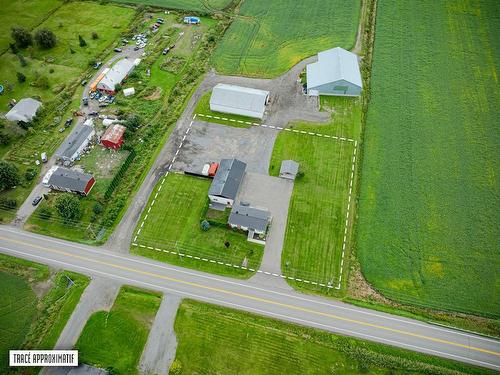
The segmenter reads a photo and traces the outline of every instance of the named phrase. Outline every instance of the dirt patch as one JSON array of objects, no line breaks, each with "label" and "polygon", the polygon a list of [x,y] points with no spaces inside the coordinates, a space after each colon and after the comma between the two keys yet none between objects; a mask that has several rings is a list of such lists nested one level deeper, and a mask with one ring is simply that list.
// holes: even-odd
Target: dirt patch
[{"label": "dirt patch", "polygon": [[350,297],[356,299],[375,302],[395,306],[396,304],[391,301],[383,296],[368,283],[362,273],[360,269],[360,265],[355,259],[351,259],[351,268],[349,276],[348,289],[348,293]]},{"label": "dirt patch", "polygon": [[56,275],[56,271],[52,269],[51,268],[51,273],[50,277],[45,280],[42,281],[37,283],[31,283],[32,289],[33,291],[36,295],[39,300],[43,298],[50,290],[54,285],[54,279]]},{"label": "dirt patch", "polygon": [[152,101],[157,100],[161,98],[162,89],[160,87],[156,87],[154,91],[150,94],[149,95],[144,97],[145,101],[146,100]]}]

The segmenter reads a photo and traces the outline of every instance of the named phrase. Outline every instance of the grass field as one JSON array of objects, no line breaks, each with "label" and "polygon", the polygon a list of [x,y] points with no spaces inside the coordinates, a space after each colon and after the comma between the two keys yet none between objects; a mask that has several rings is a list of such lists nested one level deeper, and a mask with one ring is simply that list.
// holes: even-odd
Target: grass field
[{"label": "grass field", "polygon": [[498,129],[500,94],[497,73],[500,62],[500,47],[497,36],[500,31],[499,2],[483,0],[475,2],[463,1],[379,2],[373,67],[371,100],[367,120],[357,236],[358,253],[363,272],[368,281],[386,296],[401,301],[441,309],[448,309],[500,317],[500,281],[498,271],[500,267],[499,196],[498,180],[500,139]]},{"label": "grass field", "polygon": [[[200,226],[201,217],[208,200],[207,195],[211,180],[179,174],[170,173],[166,178],[160,192],[161,179],[154,190],[137,226],[136,235],[141,228],[136,241],[140,245],[158,248],[231,264],[241,265],[246,257],[248,261],[248,267],[258,269],[263,253],[263,246],[248,242],[245,234],[223,227],[217,227],[212,225],[208,231],[203,231]],[[171,254],[142,247],[132,246],[133,253],[180,265],[225,275],[230,275],[238,277],[248,277],[252,273],[244,270],[194,259],[176,254]],[[229,249],[224,245],[226,241],[230,243]],[[149,209],[154,199],[156,203]]]},{"label": "grass field", "polygon": [[[287,275],[316,282],[329,283],[333,286],[338,286],[342,257],[342,251],[353,155],[355,143],[328,138],[285,132],[281,132],[276,140],[270,165],[270,175],[278,175],[282,160],[292,159],[299,163],[304,176],[296,179],[290,205],[282,259],[282,270]],[[339,131],[345,131],[349,134],[358,134],[360,125],[359,119],[360,105],[357,99],[346,100],[341,97],[334,100],[328,100],[329,108],[335,108],[338,113],[333,116],[330,124],[293,124],[293,129],[317,132],[323,134],[340,135]],[[296,283],[297,287],[317,288],[309,284]],[[349,258],[344,256],[345,261]],[[345,251],[349,251],[348,246]]]},{"label": "grass field", "polygon": [[113,1],[122,3],[137,4],[141,4],[149,6],[162,7],[170,9],[175,9],[183,11],[210,12],[223,9],[230,5],[234,0],[164,0],[113,0]]},{"label": "grass field", "polygon": [[[52,349],[66,323],[78,302],[83,291],[88,284],[88,278],[78,274],[62,271],[55,275],[52,283],[46,283],[50,273],[47,266],[19,259],[0,254],[0,373],[8,373],[8,349]],[[67,276],[75,283],[69,288]],[[34,289],[38,290],[39,296],[35,294]]]},{"label": "grass field", "polygon": [[161,302],[161,295],[131,287],[123,286],[120,291],[110,311],[100,311],[92,315],[87,322],[76,344],[76,348],[79,352],[79,358],[80,362],[91,364],[102,368],[113,369],[115,374],[134,374],[138,373],[137,367],[154,319]]},{"label": "grass field", "polygon": [[220,375],[287,374],[341,374],[451,374],[487,374],[492,372],[425,355],[346,337],[337,336],[321,331],[298,326],[234,310],[184,299],[179,309],[175,323],[175,330],[178,342],[176,357],[170,374],[216,374]]},{"label": "grass field", "polygon": [[247,0],[242,3],[239,14],[231,25],[213,56],[213,63],[218,72],[225,74],[267,77],[278,75],[286,71],[301,60],[322,50],[339,46],[349,49],[354,46],[360,11],[360,1],[324,0],[304,0],[300,1],[290,0],[273,1],[259,0]]}]

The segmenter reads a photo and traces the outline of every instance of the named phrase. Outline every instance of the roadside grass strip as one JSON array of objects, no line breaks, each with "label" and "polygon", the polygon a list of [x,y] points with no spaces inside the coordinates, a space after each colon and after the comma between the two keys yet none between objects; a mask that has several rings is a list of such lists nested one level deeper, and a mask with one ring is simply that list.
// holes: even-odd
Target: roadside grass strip
[{"label": "roadside grass strip", "polygon": [[[160,180],[155,191],[151,195],[150,202],[145,210],[132,242],[133,251],[141,255],[145,255],[158,260],[211,272],[239,277],[248,277],[255,273],[276,277],[310,286],[340,290],[342,285],[342,275],[345,269],[347,247],[353,202],[353,182],[355,176],[358,142],[351,138],[297,129],[280,127],[197,113],[185,131],[165,174]],[[334,231],[333,237],[334,247],[326,246],[328,262],[326,268],[319,272],[313,266],[310,270],[301,266],[299,261],[290,266],[282,265],[288,271],[280,274],[259,268],[263,252],[263,247],[246,241],[246,236],[229,230],[212,226],[207,233],[202,232],[199,224],[200,218],[198,213],[205,202],[209,181],[204,179],[173,172],[172,168],[188,136],[197,117],[206,117],[217,120],[235,121],[254,126],[259,126],[273,130],[313,137],[329,150],[332,143],[325,143],[321,139],[339,141],[337,149],[342,155],[334,159],[340,163],[349,160],[348,172],[335,177],[345,182],[340,192],[346,192],[347,197],[337,210],[346,211],[341,221],[336,214],[336,224],[342,222],[343,227]],[[219,244],[229,241],[234,250],[225,249]],[[294,149],[299,155],[303,150],[299,142]],[[155,217],[154,224],[147,224],[151,217]],[[164,185],[168,177],[170,185]],[[342,237],[341,245],[336,242]],[[269,174],[277,174],[277,169]],[[352,151],[347,151],[352,145]],[[332,269],[337,276],[332,275]]]}]

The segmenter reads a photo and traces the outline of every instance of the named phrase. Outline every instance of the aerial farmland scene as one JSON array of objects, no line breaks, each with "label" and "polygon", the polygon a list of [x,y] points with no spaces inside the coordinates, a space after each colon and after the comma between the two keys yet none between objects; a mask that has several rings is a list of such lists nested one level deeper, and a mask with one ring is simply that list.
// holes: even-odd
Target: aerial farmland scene
[{"label": "aerial farmland scene", "polygon": [[495,374],[500,372],[500,111],[500,2],[491,0],[0,0],[0,375],[152,375]]}]

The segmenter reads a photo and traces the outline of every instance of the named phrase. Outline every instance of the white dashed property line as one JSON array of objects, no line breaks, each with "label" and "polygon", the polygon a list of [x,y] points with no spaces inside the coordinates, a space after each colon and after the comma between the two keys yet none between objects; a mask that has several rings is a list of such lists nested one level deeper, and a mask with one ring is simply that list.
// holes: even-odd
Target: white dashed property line
[{"label": "white dashed property line", "polygon": [[332,288],[334,286],[323,283],[317,282],[280,274],[270,272],[261,270],[256,270],[251,268],[230,263],[227,263],[206,258],[202,258],[188,254],[182,253],[175,251],[145,245],[137,243],[134,238],[133,246],[156,251],[170,254],[197,260],[216,264],[223,265],[227,267],[239,269],[258,273],[290,280],[319,286],[328,288]]},{"label": "white dashed property line", "polygon": [[332,136],[324,134],[318,133],[299,130],[292,129],[269,125],[265,124],[252,123],[245,121],[238,120],[215,116],[202,114],[196,114],[195,117],[197,116],[227,121],[240,123],[255,126],[259,126],[265,128],[280,130],[291,131],[297,133],[314,136],[332,138],[338,140],[350,142],[357,142],[353,139],[344,137]]},{"label": "white dashed property line", "polygon": [[349,224],[351,205],[352,192],[354,176],[355,167],[357,150],[357,141],[355,141],[351,166],[351,171],[349,183],[349,190],[346,216],[345,223],[344,235],[343,239],[341,260],[340,267],[339,278],[338,285],[334,288],[338,290],[341,288],[342,276],[343,274],[344,258],[347,241],[347,236]]}]

